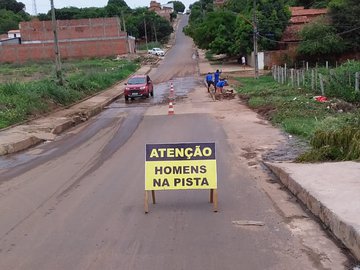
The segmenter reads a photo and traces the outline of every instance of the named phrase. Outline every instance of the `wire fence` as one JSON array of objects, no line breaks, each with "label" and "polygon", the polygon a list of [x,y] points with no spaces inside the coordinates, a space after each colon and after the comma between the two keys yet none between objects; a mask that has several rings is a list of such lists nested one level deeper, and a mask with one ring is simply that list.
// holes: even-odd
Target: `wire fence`
[{"label": "wire fence", "polygon": [[324,67],[309,68],[308,62],[302,69],[287,68],[287,65],[281,66],[272,66],[272,77],[279,83],[288,85],[294,88],[306,88],[316,94],[321,94],[322,96],[337,97],[345,100],[349,102],[356,102],[360,101],[360,62],[354,61],[350,61],[337,68],[330,68],[327,63]]}]

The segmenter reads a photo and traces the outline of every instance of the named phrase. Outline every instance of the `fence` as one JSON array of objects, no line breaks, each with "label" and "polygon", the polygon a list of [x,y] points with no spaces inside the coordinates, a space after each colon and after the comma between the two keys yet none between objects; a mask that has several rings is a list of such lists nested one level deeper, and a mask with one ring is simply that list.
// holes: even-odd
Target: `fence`
[{"label": "fence", "polygon": [[348,101],[360,101],[360,71],[360,62],[354,61],[333,69],[330,69],[327,61],[325,67],[319,68],[320,67],[309,68],[309,64],[304,65],[304,68],[300,69],[287,68],[286,64],[283,66],[273,66],[272,73],[273,79],[282,84],[286,84],[292,87],[311,89],[314,93],[318,93],[322,95],[334,96],[342,98]]}]

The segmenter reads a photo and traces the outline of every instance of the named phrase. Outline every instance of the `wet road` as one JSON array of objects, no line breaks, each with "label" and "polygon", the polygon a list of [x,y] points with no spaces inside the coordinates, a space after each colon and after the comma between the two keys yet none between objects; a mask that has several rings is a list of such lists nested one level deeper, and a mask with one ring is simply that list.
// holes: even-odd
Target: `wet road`
[{"label": "wet road", "polygon": [[[1,179],[0,191],[0,270],[34,269],[175,269],[324,269],[302,249],[301,243],[286,226],[286,222],[269,199],[251,178],[244,167],[231,161],[236,159],[223,129],[217,120],[205,113],[186,113],[167,116],[166,105],[170,82],[174,83],[177,104],[183,102],[202,82],[196,75],[197,68],[191,41],[182,34],[181,29],[187,20],[182,20],[177,35],[177,43],[169,52],[158,68],[150,74],[155,84],[155,97],[127,102],[121,98],[97,117],[61,136],[54,142],[46,143],[19,155],[9,156],[0,160]],[[150,214],[144,216],[143,209],[144,175],[144,148],[147,143],[204,142],[215,141],[217,148],[220,212],[214,214],[208,201],[208,191],[189,191],[157,192],[158,204],[150,206]],[[240,226],[236,223],[243,220],[262,221],[266,226]]]}]

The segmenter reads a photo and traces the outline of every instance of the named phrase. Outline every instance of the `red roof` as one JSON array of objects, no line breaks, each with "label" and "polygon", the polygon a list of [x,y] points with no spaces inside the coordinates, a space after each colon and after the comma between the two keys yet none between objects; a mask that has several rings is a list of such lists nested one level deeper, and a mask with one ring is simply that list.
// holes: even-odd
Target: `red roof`
[{"label": "red roof", "polygon": [[292,15],[292,17],[299,16],[312,16],[323,15],[327,14],[328,10],[329,9],[324,8],[320,9],[296,9],[290,8]]},{"label": "red roof", "polygon": [[290,22],[293,24],[300,24],[298,23],[302,24],[310,22],[310,18],[309,20],[308,16],[295,16],[297,17],[292,17],[290,18]]},{"label": "red roof", "polygon": [[326,15],[328,11],[326,8],[320,9],[304,9],[306,8],[299,6],[301,7],[290,7],[290,12],[291,10],[292,15],[290,19],[290,24],[285,30],[282,37],[282,41],[289,42],[301,41],[300,40],[299,33],[305,25],[313,20],[317,17],[322,15]]}]

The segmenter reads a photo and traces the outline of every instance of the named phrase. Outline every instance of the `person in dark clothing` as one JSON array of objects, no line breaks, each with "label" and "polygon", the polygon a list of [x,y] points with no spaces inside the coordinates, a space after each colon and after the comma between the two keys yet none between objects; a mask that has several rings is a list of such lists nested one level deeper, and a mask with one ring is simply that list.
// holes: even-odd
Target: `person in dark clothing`
[{"label": "person in dark clothing", "polygon": [[208,92],[210,92],[210,87],[212,84],[215,88],[215,84],[214,83],[212,74],[209,72],[208,73],[205,78],[207,85]]}]

